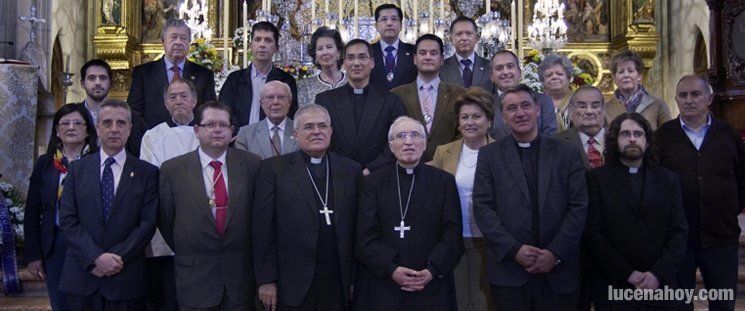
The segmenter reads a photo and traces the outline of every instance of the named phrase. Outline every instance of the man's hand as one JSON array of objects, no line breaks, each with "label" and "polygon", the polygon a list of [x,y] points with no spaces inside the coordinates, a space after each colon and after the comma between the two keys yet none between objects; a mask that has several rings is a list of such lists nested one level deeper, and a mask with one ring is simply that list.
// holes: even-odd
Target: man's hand
[{"label": "man's hand", "polygon": [[540,253],[540,249],[530,245],[522,245],[517,252],[514,259],[521,265],[527,269],[527,268],[534,265],[536,259]]},{"label": "man's hand", "polygon": [[103,253],[94,261],[95,267],[106,276],[110,276],[114,275],[118,273],[122,270],[123,266],[123,262],[120,256],[112,253]]},{"label": "man's hand", "polygon": [[635,287],[638,289],[655,289],[659,288],[659,282],[655,275],[654,274],[648,271],[643,273],[642,274],[642,279],[640,283]]},{"label": "man's hand", "polygon": [[95,267],[88,273],[90,273],[95,276],[99,278],[104,277],[107,275],[100,269],[96,267]]},{"label": "man's hand", "polygon": [[260,300],[264,305],[266,310],[273,311],[277,311],[277,292],[276,283],[268,283],[260,286],[258,291]]},{"label": "man's hand", "polygon": [[27,266],[28,266],[28,271],[33,277],[39,279],[39,280],[43,280],[45,279],[45,275],[43,267],[42,262],[41,260],[34,260],[36,261],[29,262]]},{"label": "man's hand", "polygon": [[531,266],[526,268],[526,271],[530,273],[537,274],[549,273],[554,267],[556,262],[556,258],[554,254],[550,251],[545,249],[539,249],[539,254],[536,256],[534,264]]},{"label": "man's hand", "polygon": [[[398,266],[394,271],[391,276],[391,277],[397,284],[401,286],[401,290],[412,292],[421,290],[425,287],[422,285],[416,285],[421,283],[424,279],[420,272],[407,268]],[[431,273],[430,278],[431,280]]]},{"label": "man's hand", "polygon": [[427,269],[425,269],[420,271],[416,271],[416,281],[407,283],[407,285],[401,290],[408,291],[422,291],[426,286],[433,278],[432,273]]},{"label": "man's hand", "polygon": [[641,283],[644,277],[643,273],[635,270],[630,275],[627,280],[627,282],[634,286],[638,288],[638,287]]}]

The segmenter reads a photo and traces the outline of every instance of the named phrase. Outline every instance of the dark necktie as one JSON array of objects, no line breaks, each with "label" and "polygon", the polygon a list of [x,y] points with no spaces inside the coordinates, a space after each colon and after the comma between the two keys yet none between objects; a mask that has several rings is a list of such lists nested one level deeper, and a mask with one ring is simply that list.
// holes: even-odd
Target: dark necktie
[{"label": "dark necktie", "polygon": [[213,189],[215,213],[215,217],[216,229],[219,235],[222,236],[224,232],[226,223],[226,217],[228,205],[228,196],[226,186],[221,169],[222,163],[218,161],[211,161],[210,164],[214,169],[213,176]]},{"label": "dark necktie", "polygon": [[180,68],[177,66],[175,65],[171,67],[171,71],[173,72],[172,82],[173,81],[181,80],[180,72]]},{"label": "dark necktie", "polygon": [[272,129],[273,134],[271,138],[272,152],[274,156],[280,155],[281,153],[281,139],[279,135],[279,127],[275,125]]},{"label": "dark necktie", "polygon": [[470,59],[464,59],[460,61],[463,64],[464,68],[462,74],[463,86],[466,88],[470,87],[472,83],[473,76],[473,72],[471,68],[471,63],[472,63]]},{"label": "dark necktie", "polygon": [[395,54],[394,56],[395,47],[391,46],[389,46],[385,48],[386,54],[385,60],[386,70],[387,73],[393,73],[395,68]]},{"label": "dark necktie", "polygon": [[104,162],[105,166],[102,175],[101,182],[101,186],[102,204],[104,220],[106,222],[108,221],[113,204],[113,201],[115,192],[113,170],[112,172],[111,165],[117,162],[113,157],[109,157]]},{"label": "dark necktie", "polygon": [[589,137],[588,142],[587,157],[591,167],[594,168],[598,167],[603,165],[603,162],[602,157],[599,151],[594,146],[596,141],[593,137]]}]

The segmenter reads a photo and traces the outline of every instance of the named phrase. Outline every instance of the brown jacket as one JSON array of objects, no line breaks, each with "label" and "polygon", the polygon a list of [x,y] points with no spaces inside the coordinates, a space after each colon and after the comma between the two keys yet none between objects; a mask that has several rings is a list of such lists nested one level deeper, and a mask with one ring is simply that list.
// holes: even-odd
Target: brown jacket
[{"label": "brown jacket", "polygon": [[[664,123],[671,120],[671,113],[665,102],[661,99],[645,94],[640,103],[637,107],[635,111],[643,115],[650,124],[654,131]],[[611,95],[611,98],[604,104],[604,110],[606,117],[606,124],[610,124],[616,117],[626,112],[626,108],[615,96]]]}]

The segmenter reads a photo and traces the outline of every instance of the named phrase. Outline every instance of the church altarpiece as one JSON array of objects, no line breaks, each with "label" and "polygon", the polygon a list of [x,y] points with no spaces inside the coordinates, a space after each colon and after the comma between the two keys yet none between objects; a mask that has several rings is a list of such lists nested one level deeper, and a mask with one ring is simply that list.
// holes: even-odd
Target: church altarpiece
[{"label": "church altarpiece", "polygon": [[[659,38],[655,24],[655,14],[656,0],[560,0],[565,3],[569,43],[557,52],[567,55],[585,71],[594,76],[595,84],[608,94],[614,89],[609,70],[610,58],[616,51],[629,48],[640,53],[644,59],[646,67],[650,68],[657,51]],[[104,0],[88,2],[96,6],[94,12],[100,12],[94,17],[97,28],[93,41],[96,56],[107,60],[114,70],[112,96],[126,99],[132,67],[145,62],[157,59],[163,52],[159,40],[160,31],[166,19],[178,16],[178,6],[185,0]],[[211,41],[222,51],[222,22],[223,3],[229,6],[229,33],[243,23],[240,19],[242,0],[210,0],[209,5],[208,22],[215,35]],[[530,49],[527,44],[527,25],[532,21],[534,0],[517,0],[517,6],[518,52],[521,56]],[[400,4],[400,1],[368,0],[359,0],[359,15],[371,17],[373,8],[385,2]],[[498,11],[507,19],[510,14],[510,0],[492,0],[491,8]],[[308,0],[297,0],[299,11],[292,15],[296,21],[306,19],[311,6]],[[444,0],[448,16],[460,15],[457,0]],[[249,13],[261,5],[260,1],[248,1]],[[349,15],[353,12],[352,1],[342,0]],[[315,0],[318,14],[323,14],[323,0]],[[406,16],[411,14],[410,0],[406,0],[404,9]],[[427,11],[426,0],[418,1],[423,11]],[[330,0],[330,7],[337,7],[337,0]],[[478,16],[484,13],[482,4]],[[232,51],[232,38],[228,43]]]}]

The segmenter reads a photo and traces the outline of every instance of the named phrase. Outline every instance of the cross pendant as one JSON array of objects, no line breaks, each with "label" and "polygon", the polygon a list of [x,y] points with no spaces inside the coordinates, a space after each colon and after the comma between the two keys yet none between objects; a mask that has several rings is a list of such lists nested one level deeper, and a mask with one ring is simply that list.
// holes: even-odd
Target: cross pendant
[{"label": "cross pendant", "polygon": [[411,229],[411,227],[409,226],[405,226],[405,224],[404,220],[401,220],[400,225],[401,226],[395,227],[394,226],[394,231],[399,231],[401,240],[402,239],[405,238],[405,231],[410,231]]},{"label": "cross pendant", "polygon": [[322,210],[320,210],[318,211],[322,214],[324,214],[325,218],[326,225],[329,225],[330,227],[331,223],[330,214],[333,214],[334,212],[333,210],[329,210],[327,206],[324,205]]}]

